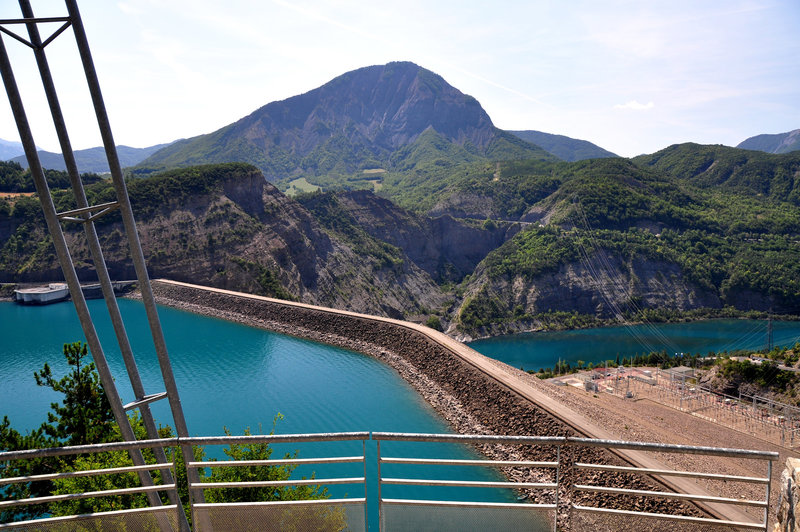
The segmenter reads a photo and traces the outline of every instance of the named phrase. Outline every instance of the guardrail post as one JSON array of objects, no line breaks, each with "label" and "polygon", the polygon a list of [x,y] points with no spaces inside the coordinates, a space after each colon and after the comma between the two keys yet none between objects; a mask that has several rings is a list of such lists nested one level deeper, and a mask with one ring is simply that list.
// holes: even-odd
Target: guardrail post
[{"label": "guardrail post", "polygon": [[556,486],[555,491],[555,506],[556,506],[554,519],[553,522],[553,532],[557,532],[557,527],[558,511],[560,500],[560,476],[561,454],[561,450],[562,446],[558,445],[556,449],[557,454],[556,459],[557,464],[555,470],[555,482]]},{"label": "guardrail post", "polygon": [[381,459],[380,440],[376,440],[376,450],[377,472],[377,494],[378,492],[377,500],[379,512],[378,517],[378,530],[381,530],[383,510],[382,505],[382,499],[381,486],[382,482],[381,463]]},{"label": "guardrail post", "polygon": [[[766,501],[767,505],[764,511],[764,529],[768,531],[769,506],[771,490],[772,472],[773,465],[771,461],[767,460],[767,477],[769,481],[766,486]],[[794,504],[792,499],[790,496],[790,504]]]},{"label": "guardrail post", "polygon": [[367,529],[369,528],[369,520],[368,503],[369,505],[368,488],[367,463],[366,453],[366,438],[362,440],[362,457],[363,461],[364,483],[364,497],[365,501],[364,506],[364,522]]}]

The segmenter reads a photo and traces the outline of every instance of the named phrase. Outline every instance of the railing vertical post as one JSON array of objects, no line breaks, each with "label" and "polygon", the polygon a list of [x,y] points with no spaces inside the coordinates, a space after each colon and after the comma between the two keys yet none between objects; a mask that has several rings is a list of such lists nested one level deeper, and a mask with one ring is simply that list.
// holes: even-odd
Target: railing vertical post
[{"label": "railing vertical post", "polygon": [[376,440],[376,451],[377,473],[377,491],[378,495],[377,498],[379,513],[378,530],[381,530],[383,510],[382,499],[382,495],[381,491],[382,487],[381,459],[380,440]]},{"label": "railing vertical post", "polygon": [[364,507],[364,512],[365,526],[368,530],[369,523],[369,519],[368,507],[369,503],[368,490],[368,484],[366,452],[366,438],[362,440],[362,453],[363,461],[364,483],[364,496],[365,500]]},{"label": "railing vertical post", "polygon": [[[178,478],[178,448],[174,447],[172,451],[172,471],[173,481],[175,485],[174,493],[174,497],[177,502],[176,516],[181,532],[186,531],[191,531],[182,501],[180,497],[177,478]],[[161,447],[163,453],[166,457],[166,447]],[[184,464],[189,462],[184,458]],[[191,509],[191,497],[189,500]]]},{"label": "railing vertical post", "polygon": [[[207,527],[201,525],[195,509],[195,505],[197,502],[193,496],[196,491],[190,487],[187,491],[188,495],[188,502],[192,519],[192,525],[191,527],[194,532],[200,532],[207,529]],[[184,451],[184,465],[187,478],[187,483],[191,484],[191,478],[195,477],[199,479],[199,474],[197,471],[197,467],[188,464],[195,459],[193,454],[187,458],[187,457]],[[181,446],[180,449],[182,450],[187,446]],[[176,447],[175,452],[177,453],[178,449]],[[207,530],[211,530],[209,526]]]},{"label": "railing vertical post", "polygon": [[553,524],[553,532],[557,532],[557,527],[558,511],[560,499],[560,475],[561,453],[561,444],[556,447],[557,454],[556,458],[555,479],[556,488],[555,489],[555,506],[556,506]]},{"label": "railing vertical post", "polygon": [[[771,491],[772,473],[773,465],[771,460],[767,460],[767,477],[769,480],[766,485],[766,506],[764,510],[764,530],[768,530],[768,526],[769,508]],[[792,502],[790,500],[790,505]]]}]

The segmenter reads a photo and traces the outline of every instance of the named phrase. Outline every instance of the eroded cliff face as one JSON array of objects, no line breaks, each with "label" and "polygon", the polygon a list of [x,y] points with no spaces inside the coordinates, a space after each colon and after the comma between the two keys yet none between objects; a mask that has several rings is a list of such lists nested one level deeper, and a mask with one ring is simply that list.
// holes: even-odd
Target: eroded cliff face
[{"label": "eroded cliff face", "polygon": [[699,308],[720,308],[722,304],[718,295],[687,280],[677,265],[640,258],[624,261],[616,257],[605,254],[602,258],[595,256],[591,261],[563,264],[558,270],[542,274],[532,279],[521,275],[490,278],[483,267],[479,267],[465,291],[464,297],[447,332],[463,340],[496,335],[537,330],[542,327],[535,315],[552,312],[573,312],[607,318],[633,314],[646,308],[669,309],[681,311]]},{"label": "eroded cliff face", "polygon": [[[298,295],[314,287],[320,264],[335,247],[325,234],[317,229],[311,216],[265,181],[259,172],[254,170],[221,181],[215,193],[188,196],[185,200],[172,201],[168,198],[149,216],[137,216],[140,239],[151,276],[171,278],[188,282],[199,279],[216,287],[244,289],[256,293],[266,293],[268,281],[273,277],[289,292]],[[120,223],[101,228],[107,263],[114,277],[134,278]],[[132,203],[136,212],[138,198],[133,194]],[[79,232],[72,237],[80,241],[83,237]]]},{"label": "eroded cliff face", "polygon": [[501,216],[496,210],[497,210],[492,199],[481,195],[461,192],[463,193],[450,195],[437,202],[429,212],[430,216],[443,216],[447,215],[462,218],[487,219],[487,218],[496,219]]},{"label": "eroded cliff face", "polygon": [[426,272],[437,282],[459,282],[467,275],[471,274],[488,253],[495,249],[519,231],[519,224],[494,224],[486,228],[478,222],[456,219],[448,215],[431,217],[412,213],[368,191],[355,191],[337,194],[339,199],[353,218],[372,236],[397,247],[417,266]]},{"label": "eroded cliff face", "polygon": [[[130,185],[131,197],[141,242],[151,278],[161,277],[266,295],[290,298],[314,304],[396,317],[409,317],[446,305],[447,298],[427,273],[410,261],[391,263],[357,253],[354,245],[326,232],[308,211],[267,182],[256,168],[240,165],[221,173],[221,179],[204,192],[155,198],[151,195],[140,195],[136,184]],[[38,243],[46,241],[44,225],[32,230],[30,247],[4,276],[10,281],[51,281],[63,278],[51,246]],[[121,222],[111,220],[97,226],[108,268],[114,279],[135,279]],[[82,229],[68,226],[65,233],[81,279],[88,282],[96,280]],[[22,269],[24,261],[36,263],[36,268]]]}]

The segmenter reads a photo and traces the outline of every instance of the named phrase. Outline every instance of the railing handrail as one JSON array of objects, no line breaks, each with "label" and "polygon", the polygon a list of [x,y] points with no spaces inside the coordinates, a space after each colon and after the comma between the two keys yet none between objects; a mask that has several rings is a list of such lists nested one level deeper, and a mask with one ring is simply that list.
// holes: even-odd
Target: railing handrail
[{"label": "railing handrail", "polygon": [[716,456],[734,456],[744,458],[758,459],[774,461],[778,460],[779,452],[704,446],[696,446],[643,442],[639,442],[569,437],[566,443],[574,445],[600,447],[646,451],[667,452],[686,454],[700,454]]},{"label": "railing handrail", "polygon": [[590,446],[633,450],[726,456],[776,461],[780,457],[778,452],[744,449],[626,441],[568,437],[489,435],[434,434],[426,433],[374,432],[360,431],[362,432],[318,433],[272,435],[221,436],[153,439],[128,442],[114,442],[75,446],[53,447],[0,452],[0,462],[25,459],[115,451],[124,451],[137,448],[173,447],[183,445],[218,445],[260,443],[298,443],[306,441],[421,441],[460,443],[498,443]]},{"label": "railing handrail", "polygon": [[370,432],[366,431],[353,432],[314,433],[292,434],[247,435],[215,436],[180,438],[180,443],[191,445],[220,445],[256,443],[298,443],[306,441],[316,442],[325,441],[365,441],[370,439]]},{"label": "railing handrail", "polygon": [[351,441],[369,440],[370,432],[312,433],[277,435],[272,434],[264,435],[220,436],[178,438],[178,437],[119,442],[112,442],[73,446],[52,447],[0,452],[0,462],[6,461],[69,455],[95,453],[161,447],[174,447],[184,445],[218,445],[260,443],[297,443],[305,441]]},{"label": "railing handrail", "polygon": [[511,443],[519,445],[530,444],[562,445],[566,443],[568,439],[564,437],[542,436],[487,435],[465,434],[442,434],[420,433],[382,432],[371,432],[371,439],[381,441],[424,441],[458,443]]},{"label": "railing handrail", "polygon": [[175,437],[171,438],[153,439],[144,440],[91,444],[75,446],[67,446],[42,448],[0,452],[0,462],[7,461],[70,455],[85,454],[116,451],[127,451],[133,449],[138,449],[162,447],[173,447],[179,445],[179,439]]}]

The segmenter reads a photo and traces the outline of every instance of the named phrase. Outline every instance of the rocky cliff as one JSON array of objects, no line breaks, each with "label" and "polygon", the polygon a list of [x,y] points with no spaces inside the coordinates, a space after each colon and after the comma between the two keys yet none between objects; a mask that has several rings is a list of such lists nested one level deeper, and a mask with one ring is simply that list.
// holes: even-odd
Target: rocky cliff
[{"label": "rocky cliff", "polygon": [[341,203],[359,225],[374,237],[398,247],[415,264],[440,283],[462,281],[465,276],[471,274],[486,255],[518,232],[520,226],[512,224],[493,224],[486,226],[478,222],[454,218],[448,215],[433,217],[419,215],[401,208],[386,199],[379,197],[368,191],[338,193]]},{"label": "rocky cliff", "polygon": [[644,309],[666,309],[684,311],[700,308],[721,308],[721,300],[715,292],[690,281],[675,263],[655,261],[638,255],[626,260],[599,249],[595,255],[587,259],[562,264],[556,270],[544,272],[532,278],[522,274],[493,276],[482,266],[478,268],[465,289],[464,295],[447,332],[463,340],[541,329],[543,316],[555,313],[595,316],[603,319],[626,318],[640,314]]},{"label": "rocky cliff", "polygon": [[[150,275],[305,301],[311,303],[396,317],[409,317],[445,304],[446,297],[428,274],[410,261],[386,261],[357,251],[362,242],[346,241],[326,231],[304,207],[287,197],[266,181],[258,170],[248,165],[229,164],[191,168],[129,183],[129,191]],[[3,224],[12,234],[0,235],[4,253],[0,278],[11,281],[48,281],[62,277],[40,216],[32,214],[31,220],[16,220],[16,226],[7,221]],[[120,221],[110,217],[98,225],[108,266],[113,278],[128,279],[135,277],[128,255]],[[94,278],[83,233],[76,227],[69,227],[66,234],[81,277],[88,281]],[[8,241],[24,240],[17,254],[9,252]],[[22,225],[26,234],[17,234]]]}]

